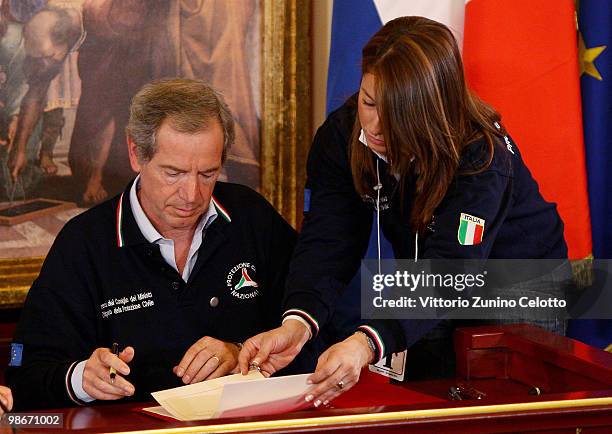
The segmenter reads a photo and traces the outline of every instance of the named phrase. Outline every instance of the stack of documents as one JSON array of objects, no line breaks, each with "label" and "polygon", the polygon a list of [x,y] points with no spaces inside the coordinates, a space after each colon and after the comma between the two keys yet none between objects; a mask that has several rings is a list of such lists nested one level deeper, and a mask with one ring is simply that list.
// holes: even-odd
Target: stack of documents
[{"label": "stack of documents", "polygon": [[190,421],[224,417],[237,417],[276,414],[307,408],[310,404],[303,399],[307,391],[311,386],[306,383],[309,374],[280,377],[266,378],[258,371],[252,371],[246,376],[237,374],[189,385],[151,393],[160,406],[143,408],[143,411],[167,418],[171,418],[183,421]]}]

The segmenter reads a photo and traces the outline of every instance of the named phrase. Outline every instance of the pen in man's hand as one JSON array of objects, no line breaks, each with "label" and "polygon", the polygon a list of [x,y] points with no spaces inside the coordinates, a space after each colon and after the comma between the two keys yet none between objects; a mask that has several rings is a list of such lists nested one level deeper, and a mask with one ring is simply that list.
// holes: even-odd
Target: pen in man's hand
[{"label": "pen in man's hand", "polygon": [[[109,372],[110,370],[110,374],[111,384],[114,384],[114,382],[116,375],[116,369],[111,366]],[[119,346],[116,342],[112,344],[112,353],[116,356],[120,355],[119,354]]]}]

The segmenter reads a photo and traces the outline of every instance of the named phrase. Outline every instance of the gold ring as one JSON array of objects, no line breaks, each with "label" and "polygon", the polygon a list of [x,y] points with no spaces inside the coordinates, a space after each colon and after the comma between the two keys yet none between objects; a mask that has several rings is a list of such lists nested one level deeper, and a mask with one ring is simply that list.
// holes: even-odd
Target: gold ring
[{"label": "gold ring", "polygon": [[344,383],[341,379],[336,385],[338,388],[338,389],[342,390],[344,387]]},{"label": "gold ring", "polygon": [[220,362],[220,359],[215,355],[214,355],[208,360],[215,359],[216,359],[217,363],[217,366]]}]

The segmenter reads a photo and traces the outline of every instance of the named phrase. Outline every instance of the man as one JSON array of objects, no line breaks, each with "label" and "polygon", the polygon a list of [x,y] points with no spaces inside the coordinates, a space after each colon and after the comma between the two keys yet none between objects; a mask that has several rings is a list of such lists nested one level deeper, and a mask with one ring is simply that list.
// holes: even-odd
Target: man
[{"label": "man", "polygon": [[[214,378],[236,372],[240,341],[280,323],[280,303],[289,260],[296,238],[295,232],[260,195],[243,186],[216,181],[234,136],[234,124],[228,108],[215,91],[199,80],[173,79],[145,85],[133,99],[126,133],[131,167],[140,174],[120,195],[72,219],[59,234],[28,296],[12,347],[12,358],[6,375],[14,395],[16,408],[59,407],[99,400],[133,399],[150,400],[148,392]],[[121,351],[116,355],[110,350],[116,342]],[[314,357],[301,370],[312,369]],[[110,367],[118,372],[113,380],[109,373]]]}]

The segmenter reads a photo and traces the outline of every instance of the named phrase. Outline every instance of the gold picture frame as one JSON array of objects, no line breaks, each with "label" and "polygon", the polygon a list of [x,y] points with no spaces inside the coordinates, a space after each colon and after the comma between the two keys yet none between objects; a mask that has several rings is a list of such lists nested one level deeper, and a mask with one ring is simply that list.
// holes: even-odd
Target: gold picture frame
[{"label": "gold picture frame", "polygon": [[[261,155],[261,192],[294,227],[299,226],[302,204],[302,190],[305,178],[305,163],[311,134],[310,71],[310,44],[309,31],[311,6],[308,0],[262,0],[262,82]],[[0,308],[4,309],[22,306],[30,286],[39,274],[44,257],[0,259]]]}]

